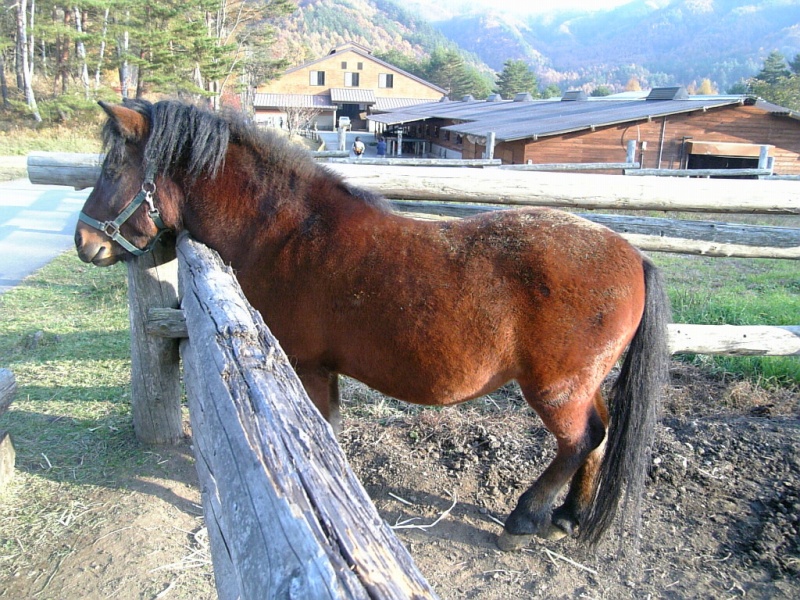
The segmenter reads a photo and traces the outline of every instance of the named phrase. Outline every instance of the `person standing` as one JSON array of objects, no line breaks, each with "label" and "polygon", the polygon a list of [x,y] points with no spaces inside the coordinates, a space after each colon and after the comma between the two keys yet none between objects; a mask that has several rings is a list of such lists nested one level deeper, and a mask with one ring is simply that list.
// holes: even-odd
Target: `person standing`
[{"label": "person standing", "polygon": [[353,152],[357,158],[361,157],[365,150],[365,144],[361,141],[360,137],[356,137],[352,148]]},{"label": "person standing", "polygon": [[387,143],[383,137],[379,137],[377,143],[376,148],[377,158],[386,158]]}]

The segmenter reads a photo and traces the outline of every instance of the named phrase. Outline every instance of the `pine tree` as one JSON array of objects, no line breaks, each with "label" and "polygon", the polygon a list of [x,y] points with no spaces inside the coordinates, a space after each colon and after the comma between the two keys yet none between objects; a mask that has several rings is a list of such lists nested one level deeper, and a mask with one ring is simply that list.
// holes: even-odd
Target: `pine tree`
[{"label": "pine tree", "polygon": [[465,95],[472,93],[472,81],[464,60],[455,50],[438,47],[432,54],[428,63],[426,71],[426,79],[447,91],[450,99],[459,99]]},{"label": "pine tree", "polygon": [[776,84],[782,78],[788,77],[791,73],[787,68],[785,58],[779,51],[772,51],[765,60],[763,68],[755,77],[756,80],[764,82],[768,84]]},{"label": "pine tree", "polygon": [[535,75],[524,60],[507,60],[504,64],[504,68],[498,77],[497,82],[497,90],[503,98],[511,99],[518,93],[529,93],[534,97],[538,97],[538,82]]}]

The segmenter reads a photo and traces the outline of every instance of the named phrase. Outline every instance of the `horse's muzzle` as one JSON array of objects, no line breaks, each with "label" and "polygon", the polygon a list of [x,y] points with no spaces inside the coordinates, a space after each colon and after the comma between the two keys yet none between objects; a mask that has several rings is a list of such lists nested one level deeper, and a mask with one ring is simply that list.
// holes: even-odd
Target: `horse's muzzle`
[{"label": "horse's muzzle", "polygon": [[83,262],[90,263],[100,267],[111,266],[120,260],[120,256],[113,253],[113,246],[110,240],[103,240],[92,232],[84,230],[80,226],[76,229],[75,238],[75,244],[78,256]]}]

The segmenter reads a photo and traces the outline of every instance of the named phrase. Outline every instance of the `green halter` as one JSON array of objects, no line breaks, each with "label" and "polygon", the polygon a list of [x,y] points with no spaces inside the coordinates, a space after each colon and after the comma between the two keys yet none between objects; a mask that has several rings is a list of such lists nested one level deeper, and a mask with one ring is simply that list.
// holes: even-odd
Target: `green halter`
[{"label": "green halter", "polygon": [[[139,256],[151,251],[162,235],[170,229],[164,223],[158,209],[154,204],[154,196],[156,189],[153,175],[148,174],[140,190],[129,205],[112,221],[99,222],[82,212],[78,215],[80,221],[102,232],[129,252],[135,256]],[[148,203],[148,214],[158,229],[158,233],[147,245],[144,249],[138,248],[125,238],[120,231],[121,226],[128,220],[143,203]]]}]

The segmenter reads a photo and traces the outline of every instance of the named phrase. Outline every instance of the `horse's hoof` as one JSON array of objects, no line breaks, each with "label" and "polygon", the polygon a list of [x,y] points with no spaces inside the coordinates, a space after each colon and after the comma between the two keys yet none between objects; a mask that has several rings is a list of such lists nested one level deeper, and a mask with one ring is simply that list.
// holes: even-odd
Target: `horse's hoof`
[{"label": "horse's hoof", "polygon": [[557,541],[562,539],[567,536],[567,532],[555,525],[551,523],[536,534],[539,538],[550,541]]},{"label": "horse's hoof", "polygon": [[511,534],[504,530],[497,538],[497,545],[500,550],[508,552],[520,550],[528,545],[532,540],[534,536],[532,535],[517,535]]}]

